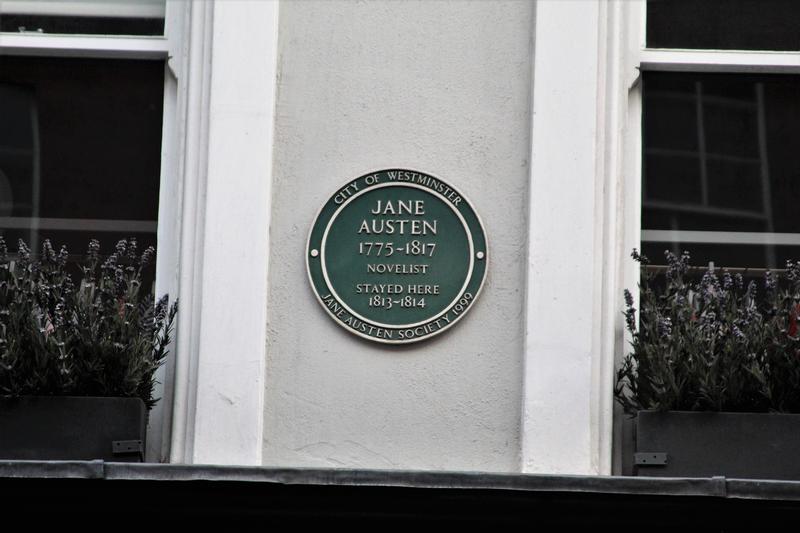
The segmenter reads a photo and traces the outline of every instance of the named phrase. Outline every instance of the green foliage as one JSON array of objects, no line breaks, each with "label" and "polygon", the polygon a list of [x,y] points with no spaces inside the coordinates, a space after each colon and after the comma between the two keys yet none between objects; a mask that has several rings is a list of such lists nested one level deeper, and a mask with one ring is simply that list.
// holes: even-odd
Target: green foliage
[{"label": "green foliage", "polygon": [[26,244],[20,240],[17,254],[12,261],[5,243],[0,236],[0,395],[52,395],[140,397],[150,409],[158,401],[153,398],[154,373],[165,360],[178,302],[170,306],[166,295],[156,302],[151,292],[142,289],[142,271],[154,258],[155,252],[152,246],[138,256],[136,240],[119,241],[114,252],[104,261],[100,261],[100,244],[94,240],[90,242],[87,258],[81,268],[81,281],[76,286],[69,272],[68,253],[64,246],[57,254],[48,240],[44,241],[41,257],[34,261]]},{"label": "green foliage", "polygon": [[781,278],[767,271],[761,295],[754,280],[745,286],[741,275],[732,276],[723,268],[721,276],[709,269],[698,282],[690,280],[688,254],[678,257],[666,251],[668,266],[663,275],[655,276],[646,271],[647,259],[634,251],[633,256],[642,266],[638,324],[632,294],[625,290],[627,327],[632,337],[632,351],[625,358],[617,373],[615,396],[628,414],[640,409],[751,412],[800,412],[800,339],[798,327],[800,312],[800,263],[788,262],[785,276]]}]

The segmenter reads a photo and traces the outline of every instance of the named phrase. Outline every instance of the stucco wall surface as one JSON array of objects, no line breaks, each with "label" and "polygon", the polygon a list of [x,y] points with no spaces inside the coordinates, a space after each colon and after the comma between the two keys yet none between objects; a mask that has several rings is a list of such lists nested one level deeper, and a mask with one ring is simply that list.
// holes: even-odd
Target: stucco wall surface
[{"label": "stucco wall surface", "polygon": [[[450,2],[426,1],[347,2],[339,1],[299,1],[281,3],[271,236],[263,460],[268,465],[331,467],[512,471],[519,470],[527,208],[530,131],[532,1]],[[342,183],[370,171],[390,167],[407,167],[430,173],[454,185],[469,199],[482,218],[489,240],[489,275],[478,301],[460,323],[436,338],[407,346],[385,346],[362,340],[336,325],[316,300],[306,276],[304,255],[307,235],[318,208]]]}]

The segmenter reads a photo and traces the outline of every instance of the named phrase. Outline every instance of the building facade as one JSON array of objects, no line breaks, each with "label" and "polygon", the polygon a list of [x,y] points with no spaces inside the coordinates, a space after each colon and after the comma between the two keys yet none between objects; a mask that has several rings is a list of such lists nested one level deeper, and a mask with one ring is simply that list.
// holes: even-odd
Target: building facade
[{"label": "building facade", "polygon": [[[19,133],[0,140],[0,228],[7,236],[72,242],[98,232],[111,238],[133,234],[158,244],[156,291],[179,296],[181,308],[171,359],[160,375],[162,399],[149,418],[148,459],[157,462],[232,465],[604,475],[621,472],[622,418],[613,401],[614,367],[625,352],[623,289],[636,287],[639,271],[630,250],[696,247],[701,263],[719,257],[742,267],[775,268],[800,247],[800,229],[791,212],[799,169],[790,154],[800,135],[796,120],[800,54],[791,29],[799,17],[796,5],[775,0],[776,10],[765,14],[741,0],[730,14],[708,2],[565,0],[469,2],[167,0],[35,2],[0,0],[0,96]],[[440,336],[409,345],[389,346],[357,338],[335,324],[314,296],[306,270],[306,241],[320,206],[349,180],[385,168],[415,169],[443,179],[466,197],[482,219],[489,245],[487,278],[468,316]],[[686,21],[708,20],[707,25],[674,33]],[[60,120],[55,110],[67,108],[74,114]],[[757,29],[770,23],[773,30],[764,38]],[[58,149],[58,139],[70,137],[72,144]],[[75,130],[57,130],[66,120]]]}]

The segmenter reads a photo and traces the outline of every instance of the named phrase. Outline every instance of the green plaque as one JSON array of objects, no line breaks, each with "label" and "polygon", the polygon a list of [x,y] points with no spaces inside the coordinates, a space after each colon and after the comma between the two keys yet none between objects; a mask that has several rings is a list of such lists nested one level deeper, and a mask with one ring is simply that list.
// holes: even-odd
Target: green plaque
[{"label": "green plaque", "polygon": [[408,343],[426,339],[451,327],[473,306],[485,279],[488,258],[487,239],[479,217],[461,193],[440,179],[421,172],[403,169],[388,169],[364,175],[345,184],[322,206],[310,232],[306,256],[309,279],[320,303],[339,325],[358,336],[384,343]]}]

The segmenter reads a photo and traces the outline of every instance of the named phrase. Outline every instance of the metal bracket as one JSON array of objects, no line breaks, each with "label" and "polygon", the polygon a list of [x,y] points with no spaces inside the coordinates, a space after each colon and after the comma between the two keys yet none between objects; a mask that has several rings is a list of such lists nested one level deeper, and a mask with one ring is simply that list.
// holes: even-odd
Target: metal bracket
[{"label": "metal bracket", "polygon": [[644,466],[667,466],[667,453],[663,452],[640,452],[634,454],[634,464],[639,467]]},{"label": "metal bracket", "polygon": [[113,455],[124,455],[135,454],[143,459],[144,452],[142,440],[124,440],[122,441],[112,441],[112,451]]}]

